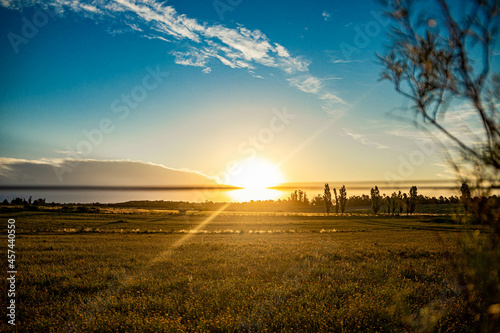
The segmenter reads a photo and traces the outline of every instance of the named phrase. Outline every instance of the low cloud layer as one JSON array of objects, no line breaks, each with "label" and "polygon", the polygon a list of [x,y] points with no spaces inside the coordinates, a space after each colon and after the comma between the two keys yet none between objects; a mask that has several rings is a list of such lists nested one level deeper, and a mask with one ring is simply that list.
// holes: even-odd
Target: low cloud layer
[{"label": "low cloud layer", "polygon": [[[0,185],[65,185],[88,186],[197,186],[216,185],[214,180],[198,172],[187,170],[172,169],[161,165],[134,161],[110,161],[88,160],[61,160],[57,161],[41,160],[30,160],[7,158],[0,158]],[[61,170],[65,171],[61,177]]]}]

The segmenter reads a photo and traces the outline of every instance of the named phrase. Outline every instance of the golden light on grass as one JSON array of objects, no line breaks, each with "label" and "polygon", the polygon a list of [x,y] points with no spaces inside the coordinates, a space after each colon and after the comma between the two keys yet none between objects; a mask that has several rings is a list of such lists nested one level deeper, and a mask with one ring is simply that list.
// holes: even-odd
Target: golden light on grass
[{"label": "golden light on grass", "polygon": [[279,190],[269,189],[264,188],[262,189],[245,189],[233,190],[229,192],[230,197],[235,201],[240,202],[247,202],[253,200],[257,201],[258,200],[276,200],[281,197],[283,193]]}]

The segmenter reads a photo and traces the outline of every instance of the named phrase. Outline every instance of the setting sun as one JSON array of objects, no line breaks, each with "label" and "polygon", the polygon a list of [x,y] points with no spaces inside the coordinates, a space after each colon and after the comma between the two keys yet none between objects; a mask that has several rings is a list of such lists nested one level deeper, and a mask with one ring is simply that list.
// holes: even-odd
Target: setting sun
[{"label": "setting sun", "polygon": [[264,160],[255,158],[244,161],[240,163],[240,166],[234,174],[229,178],[229,184],[247,189],[263,189],[278,185],[284,181],[284,176],[276,165]]}]

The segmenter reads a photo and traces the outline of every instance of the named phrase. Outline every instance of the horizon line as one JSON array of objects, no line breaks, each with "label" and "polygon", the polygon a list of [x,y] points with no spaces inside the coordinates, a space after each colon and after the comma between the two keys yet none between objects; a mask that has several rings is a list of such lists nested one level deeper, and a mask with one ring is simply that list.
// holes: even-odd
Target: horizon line
[{"label": "horizon line", "polygon": [[[228,185],[196,185],[182,186],[178,185],[174,186],[135,185],[28,185],[0,185],[0,191],[26,191],[30,190],[37,191],[43,190],[52,191],[179,191],[202,190],[216,190],[227,191],[248,189],[243,187]],[[262,189],[277,190],[316,190],[323,189],[325,183],[334,184],[357,184],[354,186],[346,186],[351,190],[364,190],[373,188],[370,184],[378,183],[377,182],[361,181],[339,183],[341,182],[300,182],[295,183],[289,182],[274,186],[267,187]],[[416,184],[420,183],[435,184],[443,184],[450,183],[453,181],[441,180],[436,181],[428,180],[422,180],[418,181],[398,181],[386,186],[377,186],[380,190],[399,189],[406,184]],[[426,190],[455,190],[459,188],[458,185],[450,186],[434,185],[424,186],[418,186],[418,188]],[[500,188],[500,185],[494,185],[488,188],[496,189]],[[359,186],[362,184],[366,184],[366,186]],[[482,189],[487,187],[479,187]]]}]

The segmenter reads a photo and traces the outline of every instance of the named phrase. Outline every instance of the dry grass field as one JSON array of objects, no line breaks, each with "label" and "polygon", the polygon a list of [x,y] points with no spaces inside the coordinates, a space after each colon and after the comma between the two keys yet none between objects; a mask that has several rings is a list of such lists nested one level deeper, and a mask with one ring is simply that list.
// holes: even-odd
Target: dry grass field
[{"label": "dry grass field", "polygon": [[[453,262],[457,241],[463,228],[444,216],[428,215],[397,217],[359,215],[333,216],[263,213],[190,213],[184,217],[171,212],[130,210],[93,214],[65,214],[57,212],[22,212],[2,214],[3,219],[16,218],[16,246],[18,273],[18,332],[338,332],[471,332],[475,331],[473,315],[463,296],[463,287],[458,282]],[[0,331],[9,331],[10,327],[2,320]],[[2,293],[3,305],[8,300]]]}]

